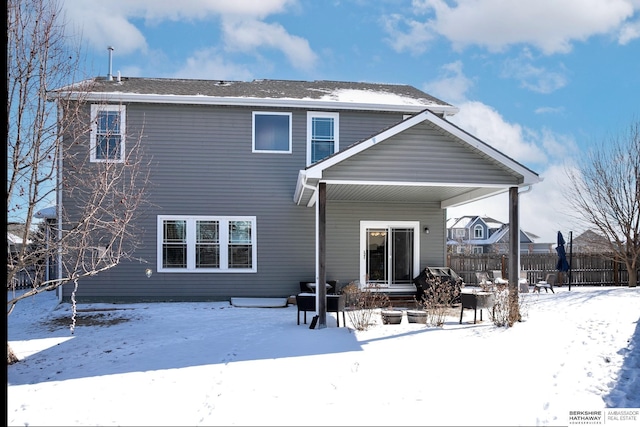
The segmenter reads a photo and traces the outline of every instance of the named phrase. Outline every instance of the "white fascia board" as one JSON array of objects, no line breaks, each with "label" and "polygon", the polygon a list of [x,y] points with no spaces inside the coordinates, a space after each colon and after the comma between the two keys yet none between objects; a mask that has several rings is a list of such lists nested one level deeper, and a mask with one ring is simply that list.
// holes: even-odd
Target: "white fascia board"
[{"label": "white fascia board", "polygon": [[[445,105],[401,104],[352,103],[348,102],[326,101],[311,99],[304,99],[233,97],[216,97],[201,95],[181,95],[147,94],[116,92],[86,92],[78,94],[77,98],[81,98],[83,101],[131,103],[151,103],[174,104],[209,105],[268,107],[293,108],[320,108],[342,110],[386,111],[395,112],[408,112],[419,113],[428,108],[440,114],[447,115],[454,115],[460,110],[456,107]],[[73,99],[73,93],[59,92],[60,97],[68,96]]]},{"label": "white fascia board", "polygon": [[508,191],[509,187],[501,186],[500,188],[486,187],[480,188],[461,195],[444,200],[441,203],[441,208],[444,209],[459,206],[476,201],[486,198],[494,196]]},{"label": "white fascia board", "polygon": [[[479,187],[478,183],[462,183],[458,182],[454,183],[446,182],[422,182],[408,181],[410,182],[402,181],[371,181],[363,180],[365,181],[353,180],[333,180],[321,179],[321,182],[333,185],[356,185],[379,186],[428,187]],[[505,191],[505,184],[482,184],[482,187],[492,189],[492,191]]]}]

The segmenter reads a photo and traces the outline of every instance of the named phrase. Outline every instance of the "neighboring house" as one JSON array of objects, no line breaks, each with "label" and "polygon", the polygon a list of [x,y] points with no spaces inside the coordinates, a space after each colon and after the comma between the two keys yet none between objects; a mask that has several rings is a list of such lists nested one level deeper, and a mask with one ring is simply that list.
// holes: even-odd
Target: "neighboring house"
[{"label": "neighboring house", "polygon": [[572,239],[572,241],[567,241],[565,245],[567,253],[570,249],[575,253],[604,253],[611,252],[611,248],[608,239],[602,235],[590,230],[586,230],[586,231]]},{"label": "neighboring house", "polygon": [[[507,254],[509,250],[509,225],[489,217],[475,216],[465,216],[458,218],[452,218],[447,221],[447,240],[448,252],[453,253],[477,254],[490,253],[502,253]],[[551,243],[535,243],[534,239],[538,237],[534,234],[520,230],[520,253],[528,254],[539,253],[552,253],[553,249]]]},{"label": "neighboring house", "polygon": [[[7,265],[13,267],[19,253],[25,246],[23,238],[25,228],[25,224],[11,222],[7,224]],[[33,272],[33,268],[27,268],[15,272],[11,281],[7,283],[8,288],[11,287],[21,287],[30,286],[32,282]],[[27,240],[27,245],[31,244],[31,240]]]},{"label": "neighboring house", "polygon": [[[21,223],[9,222],[7,224],[7,251],[9,256],[15,254],[21,250],[24,245],[23,237],[25,230],[25,224]],[[30,241],[27,242],[29,245]]]},{"label": "neighboring house", "polygon": [[[148,232],[141,236],[135,262],[126,262],[94,276],[80,279],[77,301],[111,301],[226,300],[232,297],[286,297],[299,292],[299,281],[338,281],[340,287],[352,281],[377,284],[390,292],[415,292],[412,280],[426,266],[446,266],[446,209],[504,192],[517,195],[517,189],[539,183],[539,175],[445,119],[458,109],[411,86],[352,82],[256,80],[250,82],[207,80],[102,77],[94,79],[88,95],[80,85],[76,97],[86,102],[93,132],[73,150],[91,150],[91,159],[85,169],[90,172],[93,162],[117,162],[122,159],[128,135],[144,134],[144,153],[150,160],[152,188],[146,196],[154,210],[140,218],[137,227]],[[71,193],[59,195],[66,212],[72,215],[76,209]],[[59,298],[69,300],[73,285],[65,285]],[[50,93],[53,98],[73,92],[71,87]]]}]

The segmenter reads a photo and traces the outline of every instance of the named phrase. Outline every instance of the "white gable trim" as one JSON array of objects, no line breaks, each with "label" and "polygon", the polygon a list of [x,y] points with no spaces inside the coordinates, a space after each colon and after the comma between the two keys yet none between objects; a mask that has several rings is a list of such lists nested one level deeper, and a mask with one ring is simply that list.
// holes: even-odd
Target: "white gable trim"
[{"label": "white gable trim", "polygon": [[321,179],[323,174],[324,170],[341,162],[355,155],[424,121],[428,121],[448,132],[469,145],[477,149],[489,157],[501,163],[518,174],[523,176],[523,183],[519,186],[528,186],[542,181],[539,176],[527,168],[481,141],[434,114],[430,110],[425,110],[420,113],[356,145],[338,153],[320,162],[306,170],[307,177]]}]

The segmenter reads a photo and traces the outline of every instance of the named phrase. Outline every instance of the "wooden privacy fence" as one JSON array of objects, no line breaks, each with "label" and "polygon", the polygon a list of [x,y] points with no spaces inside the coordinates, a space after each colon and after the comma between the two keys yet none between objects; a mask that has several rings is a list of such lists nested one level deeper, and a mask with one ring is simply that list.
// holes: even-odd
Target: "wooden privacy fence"
[{"label": "wooden privacy fence", "polygon": [[[573,253],[571,257],[571,286],[628,286],[628,274],[625,265],[614,261],[602,254]],[[508,277],[508,255],[502,254],[448,254],[447,266],[463,278],[464,282],[471,285],[477,285],[476,272],[490,272],[494,270],[502,270],[502,277]],[[543,280],[548,272],[558,274],[558,285],[569,284],[569,272],[560,274],[556,268],[558,258],[557,254],[520,254],[520,269],[526,272],[529,283],[534,283],[539,280]],[[569,261],[569,253],[566,257]]]},{"label": "wooden privacy fence", "polygon": [[25,289],[33,287],[33,273],[26,269],[24,269],[19,271],[14,275],[10,281],[7,281],[7,286],[8,290],[15,289]]}]

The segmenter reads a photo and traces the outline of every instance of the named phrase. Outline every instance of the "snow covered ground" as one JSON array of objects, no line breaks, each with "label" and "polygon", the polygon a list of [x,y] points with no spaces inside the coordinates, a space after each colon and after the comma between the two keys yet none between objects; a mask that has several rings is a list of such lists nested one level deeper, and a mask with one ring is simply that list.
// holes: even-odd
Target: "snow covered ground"
[{"label": "snow covered ground", "polygon": [[234,307],[228,302],[202,303],[80,304],[80,323],[70,332],[70,304],[58,304],[52,291],[21,302],[8,318],[8,341],[22,360],[8,367],[7,418],[9,426],[89,426],[145,425],[164,426],[224,425],[454,425],[458,426],[571,425],[613,425],[630,427],[640,425],[640,288],[564,287],[553,293],[521,294],[528,310],[526,320],[509,328],[495,327],[485,314],[483,323],[473,324],[473,311],[465,310],[462,325],[458,315],[449,317],[441,329],[407,322],[406,315],[400,325],[377,325],[366,331],[336,326],[334,314],[328,314],[326,329],[314,329],[296,323],[297,309],[292,305],[280,308]]}]

